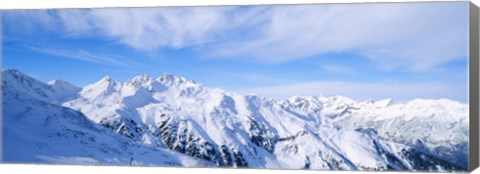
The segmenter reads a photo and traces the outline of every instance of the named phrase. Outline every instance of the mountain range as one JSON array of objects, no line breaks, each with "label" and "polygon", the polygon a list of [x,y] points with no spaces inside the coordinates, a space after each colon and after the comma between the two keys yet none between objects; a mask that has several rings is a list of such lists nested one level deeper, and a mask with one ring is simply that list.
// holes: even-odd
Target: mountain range
[{"label": "mountain range", "polygon": [[343,96],[294,96],[285,100],[275,100],[256,95],[244,95],[216,88],[210,88],[199,83],[166,73],[157,78],[141,75],[122,83],[106,77],[81,89],[63,80],[56,80],[45,83],[14,69],[2,70],[2,140],[3,162],[20,163],[167,166],[206,167],[235,167],[289,169],[381,170],[450,171],[466,171],[468,167],[468,105],[448,99],[429,100],[421,99],[397,103],[390,99],[357,101]]}]

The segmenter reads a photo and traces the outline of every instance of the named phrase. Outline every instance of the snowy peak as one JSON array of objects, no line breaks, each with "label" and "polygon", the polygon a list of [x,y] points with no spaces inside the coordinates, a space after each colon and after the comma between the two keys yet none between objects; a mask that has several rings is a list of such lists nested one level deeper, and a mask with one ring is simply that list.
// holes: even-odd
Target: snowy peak
[{"label": "snowy peak", "polygon": [[54,80],[47,83],[42,82],[35,79],[17,70],[11,69],[2,71],[2,88],[9,88],[8,92],[9,91],[13,92],[17,95],[27,95],[36,99],[50,102],[61,103],[69,99],[72,99],[81,89],[65,81],[59,80]]},{"label": "snowy peak", "polygon": [[163,85],[167,88],[166,90],[168,94],[172,97],[176,96],[177,97],[187,97],[191,98],[198,97],[203,94],[205,94],[203,96],[207,95],[211,95],[214,93],[216,94],[222,91],[206,87],[201,84],[197,83],[194,81],[187,79],[183,77],[174,76],[174,75],[168,73],[164,73],[164,74],[156,79],[157,82]]},{"label": "snowy peak", "polygon": [[152,78],[145,74],[143,74],[138,76],[137,76],[130,80],[125,83],[128,84],[133,84],[144,83],[148,83],[154,80],[152,79],[154,78]]},{"label": "snowy peak", "polygon": [[128,88],[123,90],[127,93],[134,93],[141,88],[143,88],[151,92],[152,93],[156,92],[160,92],[166,90],[166,86],[160,83],[151,77],[148,76],[144,74],[144,75],[137,76],[132,79],[125,82],[125,87]]},{"label": "snowy peak", "polygon": [[54,91],[57,95],[57,97],[61,100],[66,100],[76,95],[76,94],[82,89],[73,85],[68,82],[61,80],[52,80],[47,83]]},{"label": "snowy peak", "polygon": [[422,105],[442,107],[450,106],[454,107],[463,106],[465,105],[461,103],[460,102],[448,99],[444,99],[444,98],[436,100],[430,99],[421,99],[417,98],[406,103],[406,105],[412,105],[410,106],[418,105]]},{"label": "snowy peak", "polygon": [[449,120],[468,119],[468,105],[463,104],[457,101],[446,99],[433,100],[429,99],[415,99],[400,105],[405,110],[411,113],[407,115],[414,115],[412,114],[419,115],[415,117],[431,117],[436,118],[440,120]]},{"label": "snowy peak", "polygon": [[323,107],[323,104],[317,99],[319,98],[314,96],[306,97],[295,96],[289,99],[284,102],[285,105],[288,105],[301,110],[307,113],[316,114],[314,113],[319,113]]},{"label": "snowy peak", "polygon": [[44,87],[48,86],[47,85],[31,77],[30,76],[19,71],[14,69],[8,69],[2,71],[2,75],[3,81],[7,81],[21,84],[25,86],[26,87],[31,87],[34,85],[39,85]]},{"label": "snowy peak", "polygon": [[47,85],[54,86],[60,88],[74,88],[81,89],[73,85],[68,82],[62,80],[56,79],[57,80],[52,80],[46,83],[49,84]]},{"label": "snowy peak", "polygon": [[104,76],[103,78],[96,82],[97,83],[103,83],[101,84],[106,83],[115,83],[115,81],[109,76]]},{"label": "snowy peak", "polygon": [[14,69],[4,69],[6,70],[2,70],[2,74],[5,75],[12,75],[23,76],[27,76],[27,75],[23,73],[18,70]]},{"label": "snowy peak", "polygon": [[109,76],[106,76],[104,77],[98,81],[94,83],[91,85],[86,86],[86,87],[90,86],[95,87],[111,87],[120,85],[122,84],[114,80]]},{"label": "snowy peak", "polygon": [[53,91],[50,86],[27,75],[17,70],[13,69],[2,70],[2,87],[4,90],[7,88],[11,90],[8,90],[17,94],[28,95],[37,99],[42,100],[54,100],[54,96]]},{"label": "snowy peak", "polygon": [[92,84],[85,86],[82,91],[83,92],[86,90],[106,90],[110,88],[114,88],[117,86],[121,86],[121,83],[118,82],[113,80],[111,77],[107,76],[104,77],[96,82]]},{"label": "snowy peak", "polygon": [[321,96],[320,98],[319,96],[320,101],[326,102],[331,104],[344,105],[350,105],[355,103],[358,102],[350,98],[344,96],[340,96],[326,97]]},{"label": "snowy peak", "polygon": [[101,100],[107,98],[109,98],[112,94],[116,94],[121,88],[122,84],[118,82],[113,80],[110,76],[106,76],[105,77],[98,81],[90,85],[85,86],[80,92],[80,95],[84,98],[91,100],[97,100],[97,99]]},{"label": "snowy peak", "polygon": [[137,76],[132,79],[125,82],[125,86],[129,86],[134,88],[135,89],[139,89],[141,87],[150,87],[150,89],[154,80],[150,77],[144,74],[143,75]]},{"label": "snowy peak", "polygon": [[81,88],[75,86],[65,81],[61,80],[55,80],[48,82],[48,83],[55,94],[57,101],[62,102],[63,102],[67,101],[76,97],[79,92],[80,92]]},{"label": "snowy peak", "polygon": [[390,106],[394,104],[393,99],[384,99],[382,100],[374,101],[375,106],[380,107],[386,107]]},{"label": "snowy peak", "polygon": [[156,80],[167,86],[171,87],[176,86],[174,87],[187,86],[199,86],[199,84],[191,80],[185,79],[187,78],[175,76],[169,73],[164,73]]}]

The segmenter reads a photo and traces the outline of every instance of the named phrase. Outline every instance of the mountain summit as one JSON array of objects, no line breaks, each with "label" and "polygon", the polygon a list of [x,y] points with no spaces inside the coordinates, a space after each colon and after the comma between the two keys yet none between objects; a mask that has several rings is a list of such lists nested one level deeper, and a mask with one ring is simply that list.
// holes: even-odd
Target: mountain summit
[{"label": "mountain summit", "polygon": [[2,81],[5,135],[4,142],[4,161],[58,163],[63,160],[73,164],[89,164],[102,163],[123,165],[133,160],[138,165],[183,166],[216,166],[260,168],[374,170],[399,170],[466,171],[468,164],[468,105],[445,99],[437,100],[419,99],[403,103],[395,103],[390,100],[370,101],[357,101],[346,97],[298,96],[282,101],[273,100],[253,95],[244,95],[208,87],[182,77],[166,74],[155,79],[143,74],[121,84],[106,76],[97,82],[79,89],[63,81],[54,81],[46,84],[15,70],[3,70]]}]

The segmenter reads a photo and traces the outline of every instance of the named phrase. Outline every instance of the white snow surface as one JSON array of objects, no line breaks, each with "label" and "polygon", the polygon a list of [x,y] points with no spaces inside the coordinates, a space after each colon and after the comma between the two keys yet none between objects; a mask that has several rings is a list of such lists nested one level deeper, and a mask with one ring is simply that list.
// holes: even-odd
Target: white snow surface
[{"label": "white snow surface", "polygon": [[[435,100],[417,99],[403,103],[396,103],[390,99],[375,101],[358,101],[342,96],[327,97],[321,96],[297,96],[281,101],[253,95],[242,95],[220,89],[210,88],[182,77],[177,77],[166,73],[157,78],[141,75],[122,83],[107,77],[79,89],[65,81],[55,80],[46,84],[15,70],[2,70],[4,146],[4,160],[8,162],[43,162],[48,163],[129,165],[132,158],[134,165],[188,166],[219,166],[260,168],[374,170],[466,170],[468,154],[468,105],[446,99]],[[430,158],[422,157],[420,163],[416,157],[408,156],[406,152],[415,152]]]}]

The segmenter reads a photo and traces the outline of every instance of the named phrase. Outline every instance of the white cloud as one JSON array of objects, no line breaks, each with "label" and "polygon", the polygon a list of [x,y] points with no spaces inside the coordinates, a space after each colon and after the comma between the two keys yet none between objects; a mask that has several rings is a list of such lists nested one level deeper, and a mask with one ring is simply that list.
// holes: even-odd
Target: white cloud
[{"label": "white cloud", "polygon": [[60,10],[57,14],[60,18],[67,32],[67,36],[80,36],[83,34],[98,34],[108,38],[112,38],[118,42],[143,51],[149,51],[164,47],[175,48],[180,48],[203,44],[208,42],[215,38],[211,36],[225,27],[228,19],[224,16],[224,12],[229,8],[218,7],[220,8],[208,9],[211,7],[200,8],[192,7],[190,8],[146,8],[124,9],[104,9],[82,10]]},{"label": "white cloud", "polygon": [[268,27],[265,36],[257,39],[239,43],[234,43],[223,47],[221,54],[226,55],[240,55],[251,56],[273,62],[286,61],[313,55],[332,52],[351,52],[366,56],[371,60],[384,69],[391,69],[402,68],[414,71],[423,71],[445,63],[463,58],[467,55],[468,44],[467,9],[466,3],[429,3],[401,4],[395,3],[385,4],[336,5],[328,5],[316,7],[308,6],[302,6],[274,8],[271,11],[271,23]]},{"label": "white cloud", "polygon": [[309,96],[314,95],[333,96],[340,95],[349,97],[360,100],[366,100],[370,99],[375,100],[390,98],[401,101],[411,100],[416,98],[435,99],[439,99],[439,94],[444,98],[451,99],[466,103],[468,94],[467,84],[455,84],[440,82],[427,82],[409,83],[391,82],[391,81],[367,83],[359,82],[324,81],[319,81],[317,82],[313,82],[303,83],[257,88],[238,90],[237,92],[244,94],[259,94],[263,96],[278,99],[285,99],[297,95]]},{"label": "white cloud", "polygon": [[[68,37],[79,37],[85,35],[99,35],[139,50],[146,51],[167,48],[197,47],[198,53],[208,57],[248,57],[265,62],[282,62],[305,58],[309,56],[333,52],[349,52],[365,56],[385,70],[402,69],[413,71],[426,71],[446,63],[464,58],[467,54],[468,44],[468,2],[438,2],[436,3],[379,3],[312,5],[269,6],[257,6],[252,8],[238,7],[188,7],[116,9],[75,10],[37,11],[43,15],[36,16],[29,12],[19,16],[33,16],[32,19],[61,31]],[[54,25],[56,21],[59,25]]]}]

